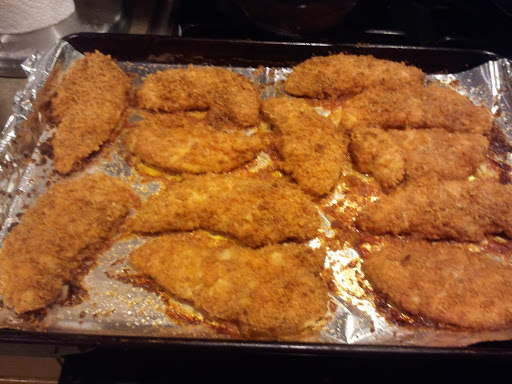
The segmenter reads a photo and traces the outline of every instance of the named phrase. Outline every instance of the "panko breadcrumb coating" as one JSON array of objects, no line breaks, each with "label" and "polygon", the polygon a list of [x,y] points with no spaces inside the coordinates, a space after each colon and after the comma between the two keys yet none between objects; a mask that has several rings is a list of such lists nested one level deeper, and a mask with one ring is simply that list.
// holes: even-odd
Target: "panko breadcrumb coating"
[{"label": "panko breadcrumb coating", "polygon": [[131,80],[114,62],[111,58],[97,51],[93,53],[86,53],[85,57],[74,62],[70,68],[65,72],[64,77],[51,103],[52,116],[57,125],[57,130],[52,143],[54,150],[56,170],[64,174],[70,172],[92,153],[99,150],[101,145],[108,140],[118,124],[122,114],[128,104],[128,95],[131,85]]},{"label": "panko breadcrumb coating", "polygon": [[198,229],[217,231],[236,237],[248,245],[255,247],[287,240],[306,240],[314,237],[321,223],[320,217],[315,206],[307,195],[292,184],[280,179],[263,180],[231,175],[214,175],[208,174],[188,178],[181,182],[171,185],[169,189],[149,198],[148,200],[128,223],[128,228],[134,232],[150,233],[166,231],[187,231]]},{"label": "panko breadcrumb coating", "polygon": [[489,110],[475,105],[466,97],[451,89],[439,86],[433,83],[427,86],[416,85],[406,86],[392,90],[381,87],[371,88],[347,101],[340,123],[349,130],[355,127],[370,128],[395,129],[420,128],[441,128],[451,132],[484,134],[489,133],[492,123],[492,115]]},{"label": "panko breadcrumb coating", "polygon": [[5,305],[19,313],[40,309],[55,302],[61,294],[64,285],[76,283],[85,262],[92,260],[104,242],[113,236],[137,199],[125,182],[100,173],[58,183],[29,207],[19,223],[7,236],[3,242],[0,254],[0,290]]},{"label": "panko breadcrumb coating", "polygon": [[418,68],[401,63],[377,59],[371,56],[361,56],[342,54],[323,57],[313,57],[295,66],[285,82],[285,91],[290,95],[321,99],[334,98],[358,94],[368,88],[379,86],[386,88],[400,88],[408,84],[423,84],[426,75]]},{"label": "panko breadcrumb coating", "polygon": [[192,301],[196,307],[203,309],[215,318],[232,321],[238,325],[242,334],[246,336],[270,338],[297,334],[307,328],[311,328],[324,317],[327,311],[328,293],[327,287],[320,274],[323,267],[322,263],[313,268],[300,260],[306,258],[319,259],[314,253],[320,253],[304,245],[295,244],[271,245],[257,250],[240,246],[231,241],[223,240],[215,240],[206,234],[173,234],[154,239],[138,248],[131,254],[130,261],[137,271],[153,279],[168,292],[183,299]]},{"label": "panko breadcrumb coating", "polygon": [[169,69],[148,75],[138,93],[138,99],[141,107],[155,111],[176,112],[194,110],[208,110],[216,117],[223,117],[238,125],[245,127],[257,125],[259,121],[260,94],[252,81],[242,75],[224,69],[211,67],[198,67],[185,69]]},{"label": "panko breadcrumb coating", "polygon": [[230,125],[218,130],[203,119],[181,113],[174,114],[144,114],[144,119],[136,123],[126,138],[126,145],[129,150],[140,158],[145,163],[176,172],[196,173],[213,172],[219,173],[229,171],[242,165],[255,158],[264,146],[265,141],[260,133],[248,135],[241,130],[231,129]]},{"label": "panko breadcrumb coating", "polygon": [[380,184],[386,189],[394,188],[405,179],[407,183],[424,184],[433,183],[444,180],[464,180],[474,173],[478,167],[486,158],[489,148],[489,142],[484,136],[476,134],[450,133],[441,129],[399,131],[395,130],[367,129],[358,129],[352,132],[352,140],[350,146],[351,154],[357,166],[362,172],[371,173]]},{"label": "panko breadcrumb coating", "polygon": [[376,234],[414,234],[427,239],[453,239],[461,241],[478,241],[483,240],[486,234],[498,234],[505,233],[508,237],[512,237],[512,185],[505,185],[477,180],[472,181],[452,181],[420,187],[408,186],[382,198],[362,210],[356,222],[360,229]]},{"label": "panko breadcrumb coating", "polygon": [[364,261],[362,267],[365,274],[375,289],[385,294],[396,305],[414,315],[419,315],[434,321],[473,329],[499,328],[509,324],[512,320],[512,266],[492,260],[485,252],[472,252],[463,246],[444,242],[432,244],[425,241],[397,241],[390,245],[386,246],[369,255]]},{"label": "panko breadcrumb coating", "polygon": [[305,100],[280,97],[270,99],[264,102],[263,111],[275,127],[278,149],[283,160],[281,166],[285,172],[291,174],[303,190],[313,195],[320,196],[329,192],[338,183],[343,165],[349,162],[347,151],[347,143],[341,130],[329,119],[319,114]]}]

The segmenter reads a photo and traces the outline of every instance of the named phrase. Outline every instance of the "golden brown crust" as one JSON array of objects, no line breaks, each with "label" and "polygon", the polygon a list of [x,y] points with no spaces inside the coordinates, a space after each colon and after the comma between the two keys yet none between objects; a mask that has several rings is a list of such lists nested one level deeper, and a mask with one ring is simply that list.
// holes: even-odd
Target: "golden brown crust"
[{"label": "golden brown crust", "polygon": [[138,92],[138,99],[141,107],[155,111],[176,112],[194,110],[209,110],[217,118],[221,116],[240,126],[253,126],[259,124],[259,116],[260,94],[252,81],[242,75],[220,68],[205,67],[183,69],[169,69],[147,76],[142,86]]},{"label": "golden brown crust", "polygon": [[129,186],[120,180],[99,173],[59,183],[42,196],[27,210],[19,224],[5,237],[0,254],[0,288],[4,304],[20,313],[43,308],[58,299],[64,284],[76,283],[76,279],[84,262],[94,257],[100,245],[113,236],[136,199]]},{"label": "golden brown crust", "polygon": [[313,269],[301,262],[301,258],[314,258],[315,251],[305,245],[294,244],[272,245],[256,250],[239,246],[231,241],[223,240],[215,240],[206,234],[174,234],[154,239],[135,250],[129,260],[136,270],[153,279],[167,291],[184,299],[192,301],[194,305],[205,310],[213,317],[236,322],[243,335],[274,338],[298,333],[306,328],[314,326],[326,313],[328,298],[327,287],[320,275],[321,265]]},{"label": "golden brown crust", "polygon": [[408,183],[423,184],[435,183],[444,180],[463,180],[474,173],[479,165],[486,159],[489,147],[489,142],[484,136],[476,134],[450,133],[441,129],[417,130],[409,130],[405,131],[373,129],[357,129],[352,132],[351,153],[356,164],[362,172],[371,173],[380,184],[387,190],[395,187],[404,180]]},{"label": "golden brown crust", "polygon": [[363,270],[373,287],[388,296],[391,301],[408,312],[425,317],[434,321],[465,327],[478,329],[503,327],[512,321],[512,268],[508,265],[496,262],[483,252],[471,252],[465,246],[446,243],[431,244],[425,241],[397,241],[369,254],[363,263]]},{"label": "golden brown crust", "polygon": [[51,104],[53,120],[58,124],[56,134],[52,143],[54,149],[56,170],[64,174],[71,172],[80,162],[93,152],[97,151],[104,142],[108,140],[116,127],[128,102],[128,95],[131,85],[131,80],[114,62],[111,58],[97,51],[93,53],[87,53],[83,59],[78,60],[67,70]]},{"label": "golden brown crust", "polygon": [[503,232],[508,236],[512,238],[512,185],[504,185],[474,180],[476,181],[452,181],[426,186],[408,186],[389,195],[383,197],[374,203],[364,208],[357,219],[357,224],[360,229],[376,234],[414,234],[429,239],[453,239],[461,241],[478,241],[483,240],[485,234],[499,234]]},{"label": "golden brown crust", "polygon": [[318,114],[313,107],[307,104],[304,100],[287,98],[272,98],[263,103],[263,112],[276,128],[277,144],[283,160],[282,167],[285,172],[291,174],[303,190],[310,194],[319,196],[327,193],[338,183],[343,165],[349,161],[347,154],[347,144],[342,132],[331,120]]},{"label": "golden brown crust", "polygon": [[144,120],[137,122],[129,133],[125,141],[128,149],[146,163],[176,172],[195,173],[215,172],[217,173],[226,172],[238,167],[255,158],[258,153],[263,149],[265,142],[261,134],[248,135],[244,132],[228,126],[218,130],[203,119],[194,117],[183,113],[175,114],[144,114]]},{"label": "golden brown crust", "polygon": [[284,241],[288,239],[305,240],[314,237],[321,222],[315,206],[307,195],[292,184],[279,179],[271,180],[263,180],[231,175],[202,175],[188,178],[182,182],[171,185],[169,189],[149,199],[128,223],[128,228],[136,232],[152,233],[153,232],[203,229],[221,232],[234,236],[250,246],[257,246]]},{"label": "golden brown crust", "polygon": [[422,84],[426,75],[418,68],[395,62],[377,59],[371,56],[362,56],[340,54],[324,57],[313,57],[295,66],[285,82],[285,91],[291,95],[322,99],[358,94],[368,88],[379,86],[387,88],[400,88],[407,84]]},{"label": "golden brown crust", "polygon": [[357,127],[366,128],[398,129],[417,128],[441,128],[451,132],[485,134],[489,133],[492,123],[492,115],[487,109],[475,105],[466,97],[451,89],[439,86],[435,84],[431,84],[425,87],[420,85],[411,85],[392,90],[381,87],[371,88],[347,101],[341,121],[342,125],[349,129]]}]

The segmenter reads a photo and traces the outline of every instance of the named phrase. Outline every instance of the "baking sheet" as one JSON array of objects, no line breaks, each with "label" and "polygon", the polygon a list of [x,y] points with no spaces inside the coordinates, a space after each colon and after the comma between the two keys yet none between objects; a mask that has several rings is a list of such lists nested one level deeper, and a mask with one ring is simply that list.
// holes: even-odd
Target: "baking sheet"
[{"label": "baking sheet", "polygon": [[[98,264],[85,278],[82,285],[87,294],[76,292],[74,305],[56,305],[48,309],[44,318],[26,317],[19,318],[5,308],[0,308],[0,326],[9,328],[87,334],[206,338],[239,338],[229,325],[207,321],[202,314],[164,294],[149,290],[130,277],[132,272],[126,261],[128,253],[145,240],[139,237],[120,240],[98,258]],[[23,65],[29,77],[26,87],[16,94],[12,115],[8,121],[0,139],[0,201],[0,238],[4,238],[11,226],[16,224],[23,210],[47,189],[47,180],[57,181],[60,177],[53,173],[52,161],[46,156],[47,148],[46,141],[53,135],[53,129],[41,114],[33,115],[29,124],[24,124],[33,109],[31,105],[57,62],[65,69],[82,55],[66,42],[60,42],[45,53],[32,55]],[[372,295],[368,294],[369,285],[361,278],[360,259],[356,251],[340,241],[335,248],[332,242],[326,256],[326,266],[332,271],[339,293],[331,295],[335,308],[327,324],[316,334],[288,340],[330,343],[433,346],[463,346],[480,341],[512,339],[512,331],[463,333],[445,329],[419,328],[390,323],[378,312]],[[484,105],[499,116],[496,121],[511,139],[511,114],[510,61],[503,59],[490,62],[468,71],[455,74],[429,76],[429,79],[447,84],[479,104]],[[112,150],[95,158],[85,172],[103,171],[131,182],[135,191],[145,198],[159,189],[158,181],[149,181],[126,163],[114,143]],[[232,69],[265,85],[264,98],[280,93],[279,81],[286,78],[290,68],[238,68]],[[135,84],[140,83],[142,76],[172,66],[161,64],[119,62],[124,71],[136,74]],[[334,207],[348,200],[341,184],[324,201],[326,207]],[[326,216],[322,236],[312,241],[311,246],[318,246],[325,239],[336,235]],[[502,154],[500,160],[511,163],[510,154]],[[263,154],[259,160],[263,164],[267,158]]]}]

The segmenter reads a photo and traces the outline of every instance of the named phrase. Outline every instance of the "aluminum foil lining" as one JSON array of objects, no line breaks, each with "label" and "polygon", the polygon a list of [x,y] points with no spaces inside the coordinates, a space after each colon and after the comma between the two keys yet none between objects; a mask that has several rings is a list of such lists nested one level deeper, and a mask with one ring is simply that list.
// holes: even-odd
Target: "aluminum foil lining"
[{"label": "aluminum foil lining", "polygon": [[[6,308],[0,308],[0,326],[5,328],[102,335],[129,335],[161,337],[220,338],[238,338],[236,334],[228,332],[222,325],[210,321],[193,308],[159,292],[152,292],[132,282],[117,278],[131,271],[126,257],[132,249],[144,242],[145,238],[130,238],[119,241],[99,257],[97,265],[86,275],[82,284],[87,294],[80,303],[70,306],[58,304],[48,308],[44,317],[37,320],[18,317]],[[60,42],[43,54],[35,53],[22,64],[29,78],[26,86],[16,94],[11,115],[0,138],[0,239],[4,237],[26,207],[45,191],[49,181],[58,181],[59,176],[55,176],[51,159],[46,159],[44,151],[46,141],[52,136],[53,130],[40,113],[35,118],[36,124],[24,124],[31,113],[36,96],[57,63],[64,69],[82,55],[66,42]],[[425,327],[412,327],[390,322],[378,311],[372,295],[368,294],[368,283],[361,279],[361,259],[355,250],[341,244],[336,248],[329,248],[326,255],[326,265],[332,272],[335,284],[339,292],[331,297],[336,307],[326,325],[313,336],[293,338],[286,340],[326,343],[437,346],[463,346],[482,341],[512,339],[512,330],[480,332],[465,332]],[[488,108],[497,115],[496,121],[512,139],[512,117],[511,61],[504,59],[489,62],[470,70],[454,74],[428,76],[429,80],[437,81],[452,87],[475,102]],[[95,158],[84,172],[101,171],[130,181],[135,191],[145,198],[159,189],[158,181],[146,182],[136,170],[127,164],[114,143],[113,150],[106,155]],[[290,68],[240,68],[231,68],[264,85],[264,98],[283,92],[279,84],[290,72]],[[172,66],[161,64],[118,62],[123,69],[136,75],[134,82],[139,84],[143,76]],[[345,198],[342,188],[338,188],[325,200],[327,205]],[[323,232],[328,238],[333,230],[326,218]],[[261,154],[258,161],[264,164],[269,158]],[[318,246],[320,239],[315,239],[310,243],[312,247]],[[500,160],[511,163],[510,153]]]}]

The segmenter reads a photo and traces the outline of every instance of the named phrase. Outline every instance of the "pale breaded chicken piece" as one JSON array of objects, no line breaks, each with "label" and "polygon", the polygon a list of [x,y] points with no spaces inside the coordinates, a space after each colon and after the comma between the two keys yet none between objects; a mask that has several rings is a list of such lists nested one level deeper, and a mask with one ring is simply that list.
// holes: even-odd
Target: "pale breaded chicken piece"
[{"label": "pale breaded chicken piece", "polygon": [[357,129],[352,132],[352,140],[350,146],[351,154],[357,166],[362,172],[371,173],[384,189],[390,189],[395,187],[404,180],[408,183],[423,184],[433,183],[444,180],[463,180],[471,176],[485,159],[489,149],[489,142],[484,136],[477,134],[451,133],[441,129],[417,130],[409,130],[405,131],[391,130],[386,131],[378,129]]},{"label": "pale breaded chicken piece", "polygon": [[392,189],[402,182],[405,176],[405,161],[402,149],[400,145],[394,141],[390,135],[379,129],[356,129],[351,132],[351,141],[349,147],[351,156],[358,170],[364,173],[372,174],[376,181],[386,190]]},{"label": "pale breaded chicken piece", "polygon": [[503,327],[512,321],[512,267],[495,261],[484,252],[472,252],[463,246],[444,242],[432,244],[425,241],[412,241],[402,242],[398,241],[382,248],[365,258],[362,267],[365,274],[375,289],[385,294],[396,305],[409,313],[422,316],[434,321],[464,327],[480,329]]},{"label": "pale breaded chicken piece", "polygon": [[19,223],[4,239],[0,255],[0,290],[5,305],[19,313],[40,309],[55,302],[61,294],[64,285],[75,283],[87,261],[93,260],[105,241],[113,236],[137,199],[128,185],[120,180],[99,173],[67,181],[57,184],[30,206]]},{"label": "pale breaded chicken piece", "polygon": [[377,59],[371,56],[361,56],[342,54],[323,57],[313,57],[295,66],[285,82],[285,91],[291,95],[322,99],[354,95],[372,87],[379,86],[387,88],[400,88],[407,84],[423,84],[426,75],[418,68],[401,63]]},{"label": "pale breaded chicken piece", "polygon": [[448,181],[443,183],[425,186],[408,186],[380,199],[362,210],[356,222],[360,229],[376,234],[414,234],[427,239],[453,239],[461,241],[478,241],[483,240],[485,234],[496,234],[505,233],[508,237],[512,237],[512,185],[504,185],[476,180],[474,181]]},{"label": "pale breaded chicken piece", "polygon": [[216,117],[221,116],[236,124],[244,127],[257,125],[259,121],[260,94],[253,82],[242,75],[221,68],[205,67],[183,69],[169,69],[152,74],[147,77],[138,92],[139,105],[144,108],[155,111],[176,112],[194,110],[210,110]]},{"label": "pale breaded chicken piece", "polygon": [[108,140],[120,120],[123,109],[113,109],[111,104],[90,100],[87,105],[87,108],[78,108],[70,109],[67,114],[63,117],[52,140],[52,144],[54,151],[55,168],[62,174],[66,174],[78,167],[82,160],[86,159],[90,154],[99,150],[102,144]]},{"label": "pale breaded chicken piece", "polygon": [[320,274],[323,267],[322,263],[313,269],[301,261],[302,258],[318,258],[314,253],[321,253],[303,245],[295,244],[271,245],[257,250],[236,245],[233,241],[215,240],[206,234],[173,234],[153,239],[135,250],[130,257],[130,261],[136,270],[153,279],[165,290],[185,300],[192,301],[195,306],[206,311],[211,317],[235,322],[244,336],[271,338],[293,335],[313,326],[327,314],[328,289]]},{"label": "pale breaded chicken piece", "polygon": [[265,142],[262,134],[256,133],[248,136],[243,130],[232,129],[231,125],[218,129],[209,124],[206,120],[182,113],[175,114],[144,114],[144,119],[136,123],[127,136],[125,141],[128,149],[146,163],[176,172],[195,173],[215,172],[219,173],[229,171],[242,165],[255,158],[258,153],[263,149]]},{"label": "pale breaded chicken piece", "polygon": [[341,119],[341,124],[349,130],[355,127],[368,128],[397,129],[420,128],[441,128],[451,132],[484,134],[489,133],[492,123],[492,114],[487,109],[475,105],[466,97],[451,89],[439,86],[435,84],[431,84],[425,87],[420,85],[410,85],[392,90],[381,87],[371,88],[347,101]]},{"label": "pale breaded chicken piece", "polygon": [[128,94],[131,87],[131,80],[115,63],[111,58],[97,51],[93,53],[86,53],[85,57],[73,63],[64,75],[63,79],[51,103],[52,116],[57,125],[57,130],[52,143],[54,150],[56,170],[64,174],[71,172],[89,155],[98,150],[103,143],[108,140],[118,124],[122,114],[128,104]]},{"label": "pale breaded chicken piece", "polygon": [[263,103],[263,112],[275,127],[278,149],[283,160],[281,164],[283,171],[292,175],[302,189],[308,193],[318,196],[328,193],[338,182],[343,165],[349,161],[347,151],[347,144],[342,132],[331,120],[319,114],[305,100],[286,98],[272,98]]},{"label": "pale breaded chicken piece", "polygon": [[288,239],[305,240],[314,237],[321,224],[321,220],[316,208],[308,196],[292,184],[280,179],[264,180],[238,176],[210,174],[192,177],[170,186],[168,190],[150,198],[128,223],[128,228],[134,232],[150,233],[166,231],[188,231],[196,229],[205,229],[224,233],[236,237],[248,245],[255,247],[283,241]]}]

